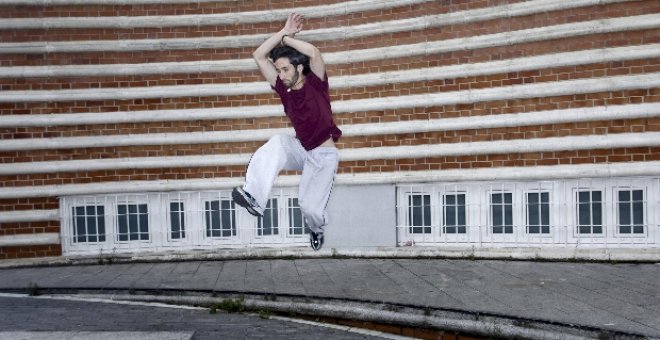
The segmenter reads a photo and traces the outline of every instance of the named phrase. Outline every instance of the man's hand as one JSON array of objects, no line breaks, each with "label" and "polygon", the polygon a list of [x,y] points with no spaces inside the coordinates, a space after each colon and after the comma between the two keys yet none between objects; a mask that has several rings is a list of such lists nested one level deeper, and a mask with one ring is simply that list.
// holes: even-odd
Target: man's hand
[{"label": "man's hand", "polygon": [[291,13],[288,18],[285,24],[284,29],[285,33],[292,37],[297,33],[301,31],[302,29],[303,20],[303,16],[299,14],[295,13]]}]

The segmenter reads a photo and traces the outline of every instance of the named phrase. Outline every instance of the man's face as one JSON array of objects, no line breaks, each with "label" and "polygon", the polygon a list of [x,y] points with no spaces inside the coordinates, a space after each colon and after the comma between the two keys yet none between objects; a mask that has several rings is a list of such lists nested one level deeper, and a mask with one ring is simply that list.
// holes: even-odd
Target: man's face
[{"label": "man's face", "polygon": [[300,73],[295,66],[291,64],[288,58],[278,58],[274,63],[278,76],[287,87],[290,88],[294,86],[298,82],[300,75]]}]

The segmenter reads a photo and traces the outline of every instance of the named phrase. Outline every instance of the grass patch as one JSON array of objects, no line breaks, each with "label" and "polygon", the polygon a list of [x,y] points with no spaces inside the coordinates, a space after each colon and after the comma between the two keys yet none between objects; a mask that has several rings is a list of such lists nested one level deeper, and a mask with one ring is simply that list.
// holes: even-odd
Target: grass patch
[{"label": "grass patch", "polygon": [[214,304],[210,306],[210,314],[216,314],[219,309],[228,313],[240,313],[246,310],[244,303],[244,299],[233,299],[230,298],[222,300],[220,304]]}]

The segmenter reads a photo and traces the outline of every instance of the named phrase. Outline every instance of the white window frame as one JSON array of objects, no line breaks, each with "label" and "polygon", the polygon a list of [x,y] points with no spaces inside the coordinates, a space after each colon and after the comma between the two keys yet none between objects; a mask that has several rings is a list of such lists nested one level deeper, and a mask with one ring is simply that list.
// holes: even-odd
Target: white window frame
[{"label": "white window frame", "polygon": [[[611,219],[608,213],[612,211],[606,206],[608,194],[605,187],[600,185],[592,186],[587,186],[581,185],[572,188],[572,192],[573,212],[574,216],[573,223],[573,237],[582,241],[596,240],[600,243],[607,239],[610,234],[608,226]],[[579,195],[582,192],[589,192],[590,214],[590,233],[581,233],[579,229],[580,228]],[[593,220],[593,193],[600,190],[601,194],[601,227],[602,233],[593,233],[593,229],[594,225]]]},{"label": "white window frame", "polygon": [[[246,227],[246,219],[240,213],[243,209],[239,206],[234,204],[229,192],[221,191],[216,192],[202,192],[200,196],[199,208],[199,218],[196,226],[200,233],[200,242],[209,245],[229,245],[242,244],[241,239],[244,229],[250,229],[250,227]],[[206,202],[213,202],[218,200],[220,212],[222,211],[222,202],[226,201],[230,202],[230,212],[234,211],[230,216],[235,234],[227,236],[222,235],[218,236],[208,235],[207,222],[206,216],[207,216]],[[219,229],[221,232],[228,229]],[[220,218],[222,218],[222,213],[220,213]],[[227,230],[233,230],[231,228]]]},{"label": "white window frame", "polygon": [[[523,194],[524,203],[525,223],[525,233],[531,236],[546,237],[551,237],[552,230],[551,213],[551,197],[552,193],[549,191],[542,190],[538,191],[525,191]],[[537,203],[538,207],[539,224],[531,225],[530,216],[530,205],[529,196],[531,195],[537,195],[539,202]],[[547,204],[548,210],[548,226],[543,225],[543,209],[541,208],[543,204]],[[542,198],[545,193],[548,197],[548,202],[543,202]],[[535,227],[539,228],[539,232],[531,232],[530,228]],[[547,226],[547,233],[543,230]]]},{"label": "white window frame", "polygon": [[[521,207],[521,186],[517,183],[504,183],[497,185],[489,185],[487,189],[483,191],[482,198],[482,207],[481,211],[483,218],[486,222],[484,230],[484,238],[490,242],[495,243],[514,244],[519,243],[519,240],[526,237],[524,221],[523,207]],[[502,233],[494,233],[493,207],[492,194],[505,194],[510,192],[512,199],[511,205],[512,217],[512,233],[506,233],[504,228]]]},{"label": "white window frame", "polygon": [[[614,214],[615,216],[613,225],[614,227],[614,233],[617,237],[626,238],[644,238],[648,237],[648,230],[649,228],[647,223],[648,219],[647,212],[647,191],[645,188],[633,187],[615,187],[612,191],[612,200],[614,208]],[[635,191],[642,191],[643,198],[642,205],[642,217],[643,221],[642,223],[643,233],[634,233],[634,215],[631,209],[631,233],[620,233],[620,213],[619,206],[621,202],[619,200],[619,191],[627,191],[631,193]],[[631,196],[631,202],[633,202],[632,194]]]},{"label": "white window frame", "polygon": [[[440,186],[437,195],[437,205],[434,206],[432,198],[432,212],[437,211],[438,227],[438,233],[442,242],[449,243],[466,243],[471,241],[477,241],[481,238],[479,225],[475,225],[473,221],[478,221],[479,212],[474,208],[479,206],[473,201],[475,198],[474,191],[469,185],[459,184],[449,184]],[[465,233],[446,233],[445,226],[446,218],[445,214],[446,210],[445,199],[449,195],[465,195]]]},{"label": "white window frame", "polygon": [[[167,224],[166,241],[168,243],[187,243],[191,237],[190,228],[190,217],[191,213],[189,211],[189,201],[180,195],[177,197],[168,197],[164,203],[166,212],[165,216],[167,221],[166,226]],[[172,214],[171,205],[174,203],[179,203],[183,205],[183,218],[179,220],[183,225],[183,231],[179,230],[179,233],[185,234],[179,238],[172,238],[173,228]]]},{"label": "white window frame", "polygon": [[[302,239],[307,240],[309,239],[309,235],[307,231],[308,225],[304,218],[302,211],[299,204],[299,197],[294,195],[285,195],[283,198],[284,201],[285,213],[281,214],[282,218],[286,218],[285,229],[283,233],[282,233],[287,239],[294,240]],[[297,234],[292,232],[293,226],[291,226],[292,210],[294,209],[298,209],[301,211],[302,225],[302,234]],[[297,206],[293,206],[292,202],[293,199],[297,200],[298,204]]]},{"label": "white window frame", "polygon": [[[112,203],[113,213],[113,226],[114,236],[113,240],[116,248],[132,248],[137,247],[139,248],[152,246],[159,246],[160,244],[158,235],[152,229],[157,222],[153,220],[153,216],[156,216],[153,209],[158,205],[151,202],[148,194],[130,194],[128,195],[115,196]],[[128,240],[119,240],[120,235],[119,230],[119,205],[136,205],[138,206],[143,205],[147,205],[148,239],[144,240],[140,239],[136,240],[130,240],[130,225],[127,225],[128,229]],[[138,235],[143,234],[140,230],[140,220],[138,217]]]},{"label": "white window frame", "polygon": [[[77,197],[65,197],[60,205],[62,221],[62,241],[63,253],[84,251],[88,251],[94,253],[102,253],[103,249],[106,249],[113,244],[114,234],[114,230],[112,210],[108,206],[106,198],[91,196],[79,196]],[[74,226],[72,209],[79,206],[104,206],[105,241],[92,243],[82,242],[73,242],[74,232],[73,230]]]}]

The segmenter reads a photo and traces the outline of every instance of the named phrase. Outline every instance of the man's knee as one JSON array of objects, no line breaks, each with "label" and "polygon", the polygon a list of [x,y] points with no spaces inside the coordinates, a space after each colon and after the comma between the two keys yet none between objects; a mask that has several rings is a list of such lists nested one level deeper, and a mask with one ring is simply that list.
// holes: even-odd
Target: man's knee
[{"label": "man's knee", "polygon": [[283,150],[283,145],[284,135],[278,135],[280,134],[270,137],[268,141],[261,146],[259,151],[264,152],[270,154]]},{"label": "man's knee", "polygon": [[279,147],[283,145],[285,141],[289,136],[282,134],[276,134],[269,138],[269,139],[267,142],[267,144],[271,144]]}]

